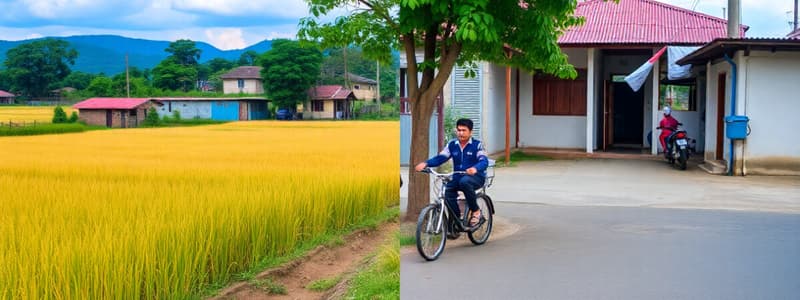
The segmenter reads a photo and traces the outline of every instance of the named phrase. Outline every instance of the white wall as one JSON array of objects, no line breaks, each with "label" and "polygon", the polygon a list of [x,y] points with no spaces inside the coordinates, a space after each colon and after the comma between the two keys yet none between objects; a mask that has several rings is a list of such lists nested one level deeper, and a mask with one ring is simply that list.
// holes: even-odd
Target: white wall
[{"label": "white wall", "polygon": [[171,107],[172,111],[177,110],[180,112],[181,118],[186,119],[196,118],[209,119],[212,117],[211,110],[211,101],[163,101],[164,105],[159,107],[158,112],[159,117],[167,116],[171,117],[173,113],[169,110],[170,106],[169,102],[171,102]]},{"label": "white wall", "polygon": [[520,82],[520,147],[527,147],[561,148],[578,149],[584,149],[586,141],[586,116],[533,116],[533,106],[532,75],[521,71]]},{"label": "white wall", "polygon": [[764,173],[768,174],[782,171],[788,174],[800,174],[800,139],[796,122],[800,110],[800,52],[788,53],[782,52],[774,53],[759,51],[750,53],[750,57],[741,57],[741,72],[745,86],[744,90],[738,101],[744,101],[744,114],[750,118],[751,133],[745,141],[745,163],[746,173]]},{"label": "white wall", "polygon": [[[484,94],[483,110],[482,137],[479,138],[486,142],[487,151],[490,153],[505,151],[505,96],[506,80],[505,76],[506,68],[503,66],[485,63],[483,69],[484,86],[482,90]],[[512,69],[511,76],[511,93],[510,97],[511,105],[509,132],[509,148],[515,148],[516,117],[515,113],[516,109],[516,69]]]},{"label": "white wall", "polygon": [[263,83],[261,80],[253,79],[244,79],[244,86],[241,90],[238,86],[238,79],[227,79],[223,81],[223,88],[224,94],[236,94],[240,93],[251,94],[264,94]]}]

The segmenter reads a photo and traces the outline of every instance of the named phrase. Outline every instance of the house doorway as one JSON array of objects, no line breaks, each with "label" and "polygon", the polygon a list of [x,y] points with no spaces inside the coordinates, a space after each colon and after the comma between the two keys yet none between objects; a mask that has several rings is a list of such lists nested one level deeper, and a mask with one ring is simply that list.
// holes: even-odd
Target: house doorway
[{"label": "house doorway", "polygon": [[717,106],[717,110],[716,114],[717,118],[716,123],[716,141],[715,160],[723,160],[723,145],[724,141],[723,136],[724,131],[723,122],[725,107],[725,102],[726,94],[725,96],[726,86],[726,73],[721,73],[718,75]]},{"label": "house doorway", "polygon": [[644,95],[643,88],[635,92],[623,81],[620,83],[616,75],[614,80],[606,81],[605,86],[604,108],[603,110],[604,118],[603,123],[604,139],[604,151],[622,151],[627,149],[631,149],[635,151],[641,151],[643,143],[644,103]]},{"label": "house doorway", "polygon": [[106,110],[106,126],[108,127],[112,127],[112,116],[112,110]]}]

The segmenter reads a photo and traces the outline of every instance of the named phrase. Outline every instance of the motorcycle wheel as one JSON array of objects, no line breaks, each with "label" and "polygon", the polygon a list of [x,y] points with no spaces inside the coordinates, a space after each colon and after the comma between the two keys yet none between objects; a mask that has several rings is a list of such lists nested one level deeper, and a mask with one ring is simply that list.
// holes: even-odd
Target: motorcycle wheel
[{"label": "motorcycle wheel", "polygon": [[686,170],[687,168],[687,166],[688,154],[686,149],[680,149],[679,152],[678,163],[678,167],[682,170]]}]

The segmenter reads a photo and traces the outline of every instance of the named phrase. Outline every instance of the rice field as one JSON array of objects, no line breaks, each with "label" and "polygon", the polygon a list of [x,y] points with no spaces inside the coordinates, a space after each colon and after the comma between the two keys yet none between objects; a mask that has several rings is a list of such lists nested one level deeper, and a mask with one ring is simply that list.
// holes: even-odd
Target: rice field
[{"label": "rice field", "polygon": [[211,286],[223,284],[255,263],[291,252],[299,243],[381,213],[389,205],[398,203],[399,124],[395,122],[264,122],[231,123],[212,126],[94,131],[76,134],[0,138],[0,299],[177,299],[196,298]]},{"label": "rice field", "polygon": [[[45,123],[51,123],[53,117],[55,106],[0,106],[0,122],[4,123],[13,122],[33,122],[33,121]],[[68,117],[73,111],[78,111],[69,106],[62,106]]]}]

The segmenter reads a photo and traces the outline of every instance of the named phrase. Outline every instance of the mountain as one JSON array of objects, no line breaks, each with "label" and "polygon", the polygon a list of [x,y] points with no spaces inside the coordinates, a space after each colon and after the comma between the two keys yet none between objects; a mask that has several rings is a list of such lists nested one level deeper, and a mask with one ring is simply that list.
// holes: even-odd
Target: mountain
[{"label": "mountain", "polygon": [[[159,41],[131,38],[113,35],[85,35],[83,36],[57,37],[53,38],[67,41],[79,54],[71,70],[95,74],[102,73],[111,76],[125,71],[125,55],[128,54],[129,65],[142,69],[152,69],[170,54],[165,51],[171,41]],[[241,54],[247,51],[252,50],[260,54],[271,49],[271,40],[265,40],[243,49],[229,50],[221,50],[205,42],[195,41],[197,48],[201,50],[200,63],[216,58],[221,58],[229,60],[238,60]],[[7,50],[37,39],[20,41],[0,41],[0,69],[4,68],[3,63],[5,61]]]}]

